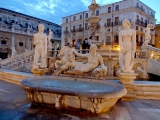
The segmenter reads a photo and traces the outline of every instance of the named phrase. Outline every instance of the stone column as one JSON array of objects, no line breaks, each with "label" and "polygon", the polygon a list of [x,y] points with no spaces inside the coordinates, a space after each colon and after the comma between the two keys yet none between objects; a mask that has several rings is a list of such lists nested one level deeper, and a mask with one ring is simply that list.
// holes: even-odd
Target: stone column
[{"label": "stone column", "polygon": [[15,36],[16,35],[12,34],[12,43],[11,52],[11,56],[12,56],[16,55],[15,50],[16,52],[15,47]]},{"label": "stone column", "polygon": [[131,73],[119,73],[120,82],[126,87],[127,91],[127,95],[122,98],[122,100],[127,101],[133,101],[136,96],[136,94],[134,92],[134,79],[136,79],[136,76],[139,74]]}]

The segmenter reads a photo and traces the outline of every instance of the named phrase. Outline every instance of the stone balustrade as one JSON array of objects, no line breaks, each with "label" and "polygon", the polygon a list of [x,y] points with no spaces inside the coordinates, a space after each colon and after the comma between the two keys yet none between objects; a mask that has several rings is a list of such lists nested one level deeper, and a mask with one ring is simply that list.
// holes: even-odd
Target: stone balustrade
[{"label": "stone balustrade", "polygon": [[15,70],[28,64],[33,62],[34,55],[34,51],[32,51],[34,50],[30,51],[14,56],[13,56],[9,58],[5,59],[0,62],[0,68],[2,69]]},{"label": "stone balustrade", "polygon": [[150,58],[157,60],[160,62],[160,49],[150,46],[149,45],[149,50]]}]

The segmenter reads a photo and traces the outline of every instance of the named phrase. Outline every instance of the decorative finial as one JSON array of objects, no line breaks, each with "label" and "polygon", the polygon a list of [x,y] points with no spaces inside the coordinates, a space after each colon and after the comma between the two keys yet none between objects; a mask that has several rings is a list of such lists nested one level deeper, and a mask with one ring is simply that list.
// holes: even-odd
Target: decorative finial
[{"label": "decorative finial", "polygon": [[96,4],[96,0],[92,0],[92,4]]}]

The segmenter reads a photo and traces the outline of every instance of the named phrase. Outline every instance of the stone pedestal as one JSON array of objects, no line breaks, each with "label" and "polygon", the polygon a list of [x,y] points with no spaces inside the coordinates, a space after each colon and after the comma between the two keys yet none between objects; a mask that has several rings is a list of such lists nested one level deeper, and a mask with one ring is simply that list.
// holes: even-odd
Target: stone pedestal
[{"label": "stone pedestal", "polygon": [[32,74],[33,72],[34,76],[42,76],[46,74],[48,70],[47,68],[41,69],[34,69],[36,68],[32,69]]},{"label": "stone pedestal", "polygon": [[134,92],[134,79],[136,79],[136,76],[139,74],[131,73],[119,73],[119,77],[122,84],[126,87],[127,91],[127,95],[122,98],[123,101],[133,101],[136,96]]},{"label": "stone pedestal", "polygon": [[144,46],[141,46],[142,52],[142,56],[145,60],[146,59],[150,57],[150,51],[149,47],[151,46],[147,45],[143,45]]}]

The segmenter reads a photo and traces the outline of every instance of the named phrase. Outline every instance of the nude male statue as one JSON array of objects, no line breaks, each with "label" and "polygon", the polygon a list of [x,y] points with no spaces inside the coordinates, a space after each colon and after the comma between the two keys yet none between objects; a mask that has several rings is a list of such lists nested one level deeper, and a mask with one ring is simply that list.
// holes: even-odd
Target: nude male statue
[{"label": "nude male statue", "polygon": [[[39,24],[38,28],[39,30],[39,32],[35,34],[34,35],[34,40],[33,44],[35,45],[35,50],[34,61],[33,68],[37,68],[35,69],[41,68],[45,68],[47,67],[46,62],[47,48],[47,35],[42,32],[44,32],[44,28],[45,28],[43,24]],[[41,57],[41,63],[39,66],[38,62]]]},{"label": "nude male statue", "polygon": [[148,45],[148,43],[149,43],[151,39],[150,30],[155,28],[154,27],[152,24],[148,24],[147,26],[148,27],[144,29],[145,37],[145,43],[144,41],[143,45]]}]

